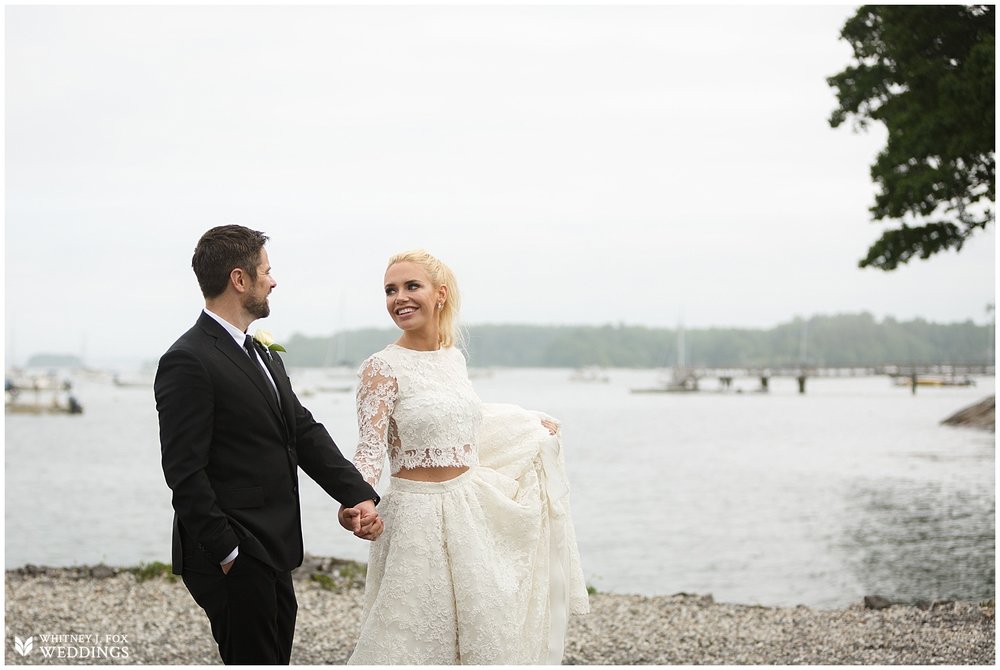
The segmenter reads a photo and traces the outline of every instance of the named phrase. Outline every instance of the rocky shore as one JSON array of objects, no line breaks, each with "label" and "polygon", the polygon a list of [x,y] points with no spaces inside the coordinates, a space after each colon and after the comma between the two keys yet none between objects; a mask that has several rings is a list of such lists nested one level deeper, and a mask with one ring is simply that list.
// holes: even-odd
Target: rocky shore
[{"label": "rocky shore", "polygon": [[[894,605],[872,599],[843,609],[781,608],[715,603],[711,597],[685,594],[652,597],[596,593],[591,596],[592,614],[571,618],[564,663],[579,664],[995,664],[994,603],[932,602],[923,606]],[[181,584],[160,563],[126,570],[103,566],[60,569],[29,567],[6,571],[6,664],[220,664],[205,617]],[[362,606],[364,565],[335,559],[311,557],[295,574],[299,609],[293,665],[343,664],[350,654]]]},{"label": "rocky shore", "polygon": [[942,421],[944,425],[965,426],[995,432],[995,396],[990,396],[973,405],[963,409]]}]

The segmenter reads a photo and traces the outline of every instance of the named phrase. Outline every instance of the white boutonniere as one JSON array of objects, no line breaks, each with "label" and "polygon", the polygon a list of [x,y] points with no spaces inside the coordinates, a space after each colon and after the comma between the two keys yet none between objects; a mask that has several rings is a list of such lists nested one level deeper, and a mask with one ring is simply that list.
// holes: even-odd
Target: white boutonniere
[{"label": "white boutonniere", "polygon": [[256,330],[253,335],[253,339],[262,346],[269,351],[273,351],[286,352],[286,350],[282,345],[275,343],[272,335],[269,331],[263,330]]}]

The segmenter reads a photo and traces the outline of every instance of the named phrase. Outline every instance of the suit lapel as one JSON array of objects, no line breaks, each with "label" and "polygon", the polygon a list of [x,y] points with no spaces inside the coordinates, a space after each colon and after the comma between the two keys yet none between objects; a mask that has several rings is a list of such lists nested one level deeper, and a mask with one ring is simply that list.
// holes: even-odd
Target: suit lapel
[{"label": "suit lapel", "polygon": [[293,392],[287,380],[287,376],[284,372],[283,364],[279,361],[275,355],[271,355],[270,352],[263,352],[261,356],[277,388],[281,403],[281,408],[284,414],[284,418],[287,432],[291,435],[294,422],[294,417]]},{"label": "suit lapel", "polygon": [[225,329],[210,317],[203,313],[200,319],[203,328],[216,339],[215,347],[238,367],[249,380],[253,384],[279,420],[282,416],[272,391],[265,386],[268,382],[264,379],[263,374],[256,362],[251,360],[246,351],[238,345]]},{"label": "suit lapel", "polygon": [[228,346],[224,345],[225,339],[217,343],[217,347],[232,361],[238,366],[254,385],[266,401],[277,418],[281,419],[281,413],[271,389],[267,388],[268,383],[257,363],[250,358],[245,350],[238,346],[232,339],[228,338]]}]

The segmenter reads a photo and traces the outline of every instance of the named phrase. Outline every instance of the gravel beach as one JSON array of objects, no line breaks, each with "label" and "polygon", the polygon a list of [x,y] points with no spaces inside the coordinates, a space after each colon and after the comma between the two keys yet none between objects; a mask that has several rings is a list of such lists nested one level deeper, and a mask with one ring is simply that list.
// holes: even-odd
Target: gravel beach
[{"label": "gravel beach", "polygon": [[[682,594],[652,597],[596,593],[591,597],[592,614],[571,618],[564,664],[995,664],[995,625],[993,604],[951,602],[869,609],[862,603],[842,609],[781,608],[715,603],[711,597]],[[130,570],[104,567],[54,568],[29,567],[6,571],[6,637],[5,658],[7,664],[221,664],[203,612],[193,602],[180,580],[164,575],[162,570]],[[363,565],[333,559],[311,557],[295,574],[299,610],[292,664],[342,664],[348,659],[359,622],[363,592]],[[16,635],[26,653],[15,650]]]}]

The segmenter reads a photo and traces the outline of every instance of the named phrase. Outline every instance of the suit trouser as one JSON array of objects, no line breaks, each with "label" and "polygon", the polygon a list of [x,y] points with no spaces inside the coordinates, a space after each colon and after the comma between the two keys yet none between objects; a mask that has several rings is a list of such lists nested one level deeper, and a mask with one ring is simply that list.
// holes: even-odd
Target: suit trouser
[{"label": "suit trouser", "polygon": [[290,572],[278,571],[249,554],[240,553],[227,575],[218,567],[213,572],[184,568],[182,579],[195,600],[206,612],[224,664],[289,664],[297,609]]}]

